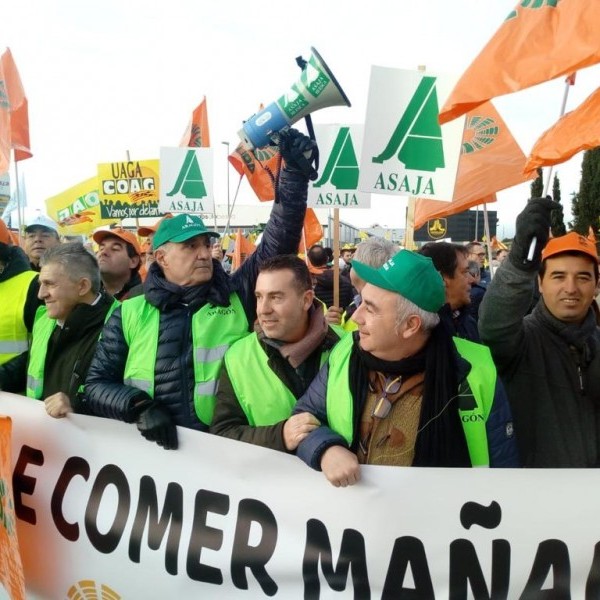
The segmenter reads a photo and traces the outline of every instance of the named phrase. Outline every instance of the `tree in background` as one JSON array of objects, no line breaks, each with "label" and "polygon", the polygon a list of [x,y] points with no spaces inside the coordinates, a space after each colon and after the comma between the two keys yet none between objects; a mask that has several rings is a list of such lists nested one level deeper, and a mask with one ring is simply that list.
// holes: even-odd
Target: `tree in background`
[{"label": "tree in background", "polygon": [[554,201],[560,204],[560,207],[552,211],[551,216],[551,228],[552,236],[556,237],[561,236],[566,234],[566,228],[564,222],[564,212],[561,200],[560,182],[557,175],[555,173],[553,181],[553,187],[552,196]]},{"label": "tree in background", "polygon": [[580,184],[579,192],[573,196],[572,205],[572,212],[574,219],[572,225],[573,229],[583,235],[587,235],[590,225],[597,237],[600,211],[600,147],[585,151],[582,163],[582,174]]},{"label": "tree in background", "polygon": [[541,166],[537,170],[537,178],[531,182],[531,193],[530,198],[542,198],[544,186],[543,181],[543,172]]}]

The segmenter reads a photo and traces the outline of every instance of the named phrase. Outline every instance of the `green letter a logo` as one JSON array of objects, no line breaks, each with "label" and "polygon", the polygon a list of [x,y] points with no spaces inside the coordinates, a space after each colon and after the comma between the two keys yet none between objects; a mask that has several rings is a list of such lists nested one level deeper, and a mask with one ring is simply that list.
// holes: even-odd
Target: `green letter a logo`
[{"label": "green letter a logo", "polygon": [[372,158],[372,162],[381,163],[389,159],[397,152],[399,160],[404,164],[407,169],[427,171],[432,172],[445,166],[441,130],[438,120],[439,109],[435,84],[435,77],[424,76],[418,86],[386,147],[380,155]]},{"label": "green letter a logo", "polygon": [[349,127],[341,127],[336,138],[321,178],[314,185],[314,187],[321,187],[329,181],[334,185],[336,189],[353,190],[357,189],[359,174],[359,169],[355,151],[350,133]]},{"label": "green letter a logo", "polygon": [[185,159],[178,175],[177,180],[172,190],[166,196],[172,196],[180,192],[187,198],[199,199],[205,197],[207,194],[203,180],[201,170],[197,160],[195,152],[192,149],[187,152]]}]

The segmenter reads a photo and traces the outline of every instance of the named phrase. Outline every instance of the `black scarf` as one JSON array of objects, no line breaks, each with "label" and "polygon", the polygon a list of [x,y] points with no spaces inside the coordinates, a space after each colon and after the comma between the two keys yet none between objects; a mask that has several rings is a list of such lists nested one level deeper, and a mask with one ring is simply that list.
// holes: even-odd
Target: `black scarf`
[{"label": "black scarf", "polygon": [[182,286],[172,283],[165,279],[163,272],[157,262],[151,263],[144,285],[144,293],[148,302],[161,310],[166,310],[183,304],[188,306],[194,311],[207,303],[220,306],[229,306],[230,285],[229,277],[224,271],[220,263],[213,259],[213,275],[210,281],[206,283],[192,286]]},{"label": "black scarf", "polygon": [[368,392],[368,371],[377,371],[389,375],[407,377],[425,371],[423,398],[413,466],[448,467],[470,467],[471,465],[464,434],[458,412],[458,398],[453,398],[457,395],[458,384],[456,374],[456,352],[452,339],[452,319],[449,306],[447,305],[440,310],[441,322],[432,332],[424,348],[413,356],[397,361],[387,361],[379,359],[360,348],[358,332],[354,333],[354,344],[350,359],[350,387],[353,397],[359,399],[355,429]]},{"label": "black scarf", "polygon": [[597,328],[596,317],[594,311],[590,308],[584,320],[580,323],[571,323],[562,321],[553,316],[546,306],[542,298],[541,298],[532,312],[532,319],[538,322],[563,339],[567,345],[575,347],[584,357],[586,364],[589,364],[595,355],[596,351],[596,340],[594,334]]}]

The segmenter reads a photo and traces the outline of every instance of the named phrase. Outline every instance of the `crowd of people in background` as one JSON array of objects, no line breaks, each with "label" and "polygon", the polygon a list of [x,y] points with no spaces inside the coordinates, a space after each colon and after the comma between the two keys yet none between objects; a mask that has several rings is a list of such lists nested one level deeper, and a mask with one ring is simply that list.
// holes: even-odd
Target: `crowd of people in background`
[{"label": "crowd of people in background", "polygon": [[549,199],[532,199],[518,217],[512,248],[500,248],[490,262],[483,243],[430,242],[413,252],[376,237],[340,249],[338,266],[332,251],[318,243],[297,256],[306,202],[308,176],[300,159],[314,152],[314,141],[291,129],[280,142],[284,164],[278,180],[278,197],[256,251],[233,273],[218,237],[196,214],[165,215],[158,223],[131,231],[121,227],[94,231],[92,250],[77,242],[61,243],[57,223],[40,214],[24,226],[20,246],[0,220],[0,389],[42,400],[50,417],[64,417],[73,412],[134,423],[142,436],[166,449],[178,448],[177,426],[295,454],[338,487],[358,483],[361,465],[475,467],[597,467],[600,462],[600,333],[597,308],[598,258],[595,242],[574,232],[549,240],[550,216],[556,205]]}]

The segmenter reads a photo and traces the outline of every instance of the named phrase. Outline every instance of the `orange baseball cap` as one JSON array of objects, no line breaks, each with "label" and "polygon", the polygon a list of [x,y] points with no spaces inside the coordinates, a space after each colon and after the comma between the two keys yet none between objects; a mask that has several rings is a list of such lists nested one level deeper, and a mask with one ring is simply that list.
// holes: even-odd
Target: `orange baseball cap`
[{"label": "orange baseball cap", "polygon": [[12,237],[8,228],[4,221],[0,218],[0,242],[8,245],[12,245]]},{"label": "orange baseball cap", "polygon": [[568,234],[550,239],[546,245],[542,252],[542,260],[544,260],[558,254],[568,252],[577,252],[591,256],[597,263],[599,259],[595,243],[592,239],[579,234],[575,232],[570,232]]},{"label": "orange baseball cap", "polygon": [[93,233],[93,240],[99,244],[108,237],[116,237],[133,246],[137,254],[141,256],[141,249],[136,236],[131,232],[119,227],[117,228],[106,230],[99,230]]},{"label": "orange baseball cap", "polygon": [[138,236],[142,237],[146,237],[156,232],[160,224],[163,220],[173,218],[173,215],[170,213],[166,213],[161,219],[151,226],[144,226],[138,227],[137,232]]}]

